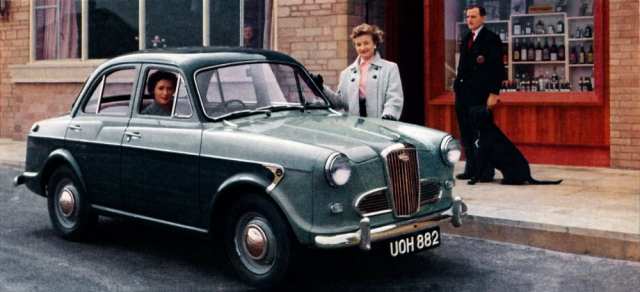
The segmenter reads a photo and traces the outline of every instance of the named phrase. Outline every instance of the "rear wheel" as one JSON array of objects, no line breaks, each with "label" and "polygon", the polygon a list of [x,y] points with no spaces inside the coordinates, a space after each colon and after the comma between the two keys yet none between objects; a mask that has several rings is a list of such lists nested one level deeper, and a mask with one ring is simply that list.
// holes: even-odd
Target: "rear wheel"
[{"label": "rear wheel", "polygon": [[224,241],[229,258],[240,278],[253,286],[262,288],[275,286],[282,282],[289,272],[293,270],[299,249],[297,240],[290,229],[286,221],[273,203],[259,195],[252,194],[243,197],[233,204],[226,218]]},{"label": "rear wheel", "polygon": [[68,166],[61,166],[53,172],[47,186],[48,208],[50,218],[53,227],[57,234],[62,238],[73,241],[78,241],[84,239],[97,221],[97,215],[90,212],[86,194],[82,190],[79,180],[74,172]]}]

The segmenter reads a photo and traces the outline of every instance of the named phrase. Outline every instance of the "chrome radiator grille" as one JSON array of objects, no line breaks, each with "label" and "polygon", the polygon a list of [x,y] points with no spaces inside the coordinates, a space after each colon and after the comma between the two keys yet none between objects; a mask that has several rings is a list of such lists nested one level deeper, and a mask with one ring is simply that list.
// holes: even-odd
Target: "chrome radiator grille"
[{"label": "chrome radiator grille", "polygon": [[418,211],[420,204],[420,187],[417,154],[415,147],[411,145],[404,145],[401,147],[396,147],[387,151],[386,157],[387,167],[389,177],[392,207],[395,215],[399,217],[411,216]]}]

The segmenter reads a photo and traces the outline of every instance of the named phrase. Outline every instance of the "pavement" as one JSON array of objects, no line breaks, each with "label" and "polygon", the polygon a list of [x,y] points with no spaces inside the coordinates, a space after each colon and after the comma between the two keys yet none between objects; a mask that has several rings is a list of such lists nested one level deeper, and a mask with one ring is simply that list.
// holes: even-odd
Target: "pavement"
[{"label": "pavement", "polygon": [[[536,185],[508,186],[499,184],[500,172],[496,170],[496,181],[467,186],[466,181],[457,180],[454,195],[462,197],[469,210],[461,228],[454,228],[448,225],[442,227],[443,232],[460,235],[532,246],[559,251],[617,259],[640,261],[640,171],[606,168],[545,165],[531,165],[532,176],[539,180],[550,180],[565,179],[560,185]],[[0,138],[0,166],[24,169],[26,149],[26,142]],[[461,173],[464,167],[464,161],[455,165],[455,173]]]}]

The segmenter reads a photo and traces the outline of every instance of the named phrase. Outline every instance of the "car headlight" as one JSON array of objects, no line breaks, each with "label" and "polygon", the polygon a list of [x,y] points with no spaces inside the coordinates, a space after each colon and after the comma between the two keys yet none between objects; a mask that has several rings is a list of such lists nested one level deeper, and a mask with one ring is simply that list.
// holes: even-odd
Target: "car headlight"
[{"label": "car headlight", "polygon": [[349,159],[343,154],[337,152],[330,155],[326,162],[325,167],[325,174],[326,178],[330,185],[335,186],[341,186],[347,183],[350,177],[351,173],[351,168]]},{"label": "car headlight", "polygon": [[441,144],[441,153],[443,161],[447,164],[452,165],[458,162],[461,156],[461,146],[459,141],[455,138],[451,136],[446,136],[443,140]]}]

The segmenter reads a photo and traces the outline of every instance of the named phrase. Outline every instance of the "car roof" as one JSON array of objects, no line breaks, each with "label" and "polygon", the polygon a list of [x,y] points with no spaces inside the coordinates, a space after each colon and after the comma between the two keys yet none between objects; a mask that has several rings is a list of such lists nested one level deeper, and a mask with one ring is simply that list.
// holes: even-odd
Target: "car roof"
[{"label": "car roof", "polygon": [[232,63],[260,61],[270,61],[290,63],[302,65],[291,57],[283,53],[269,50],[238,47],[186,47],[182,48],[172,48],[152,49],[133,52],[113,58],[102,64],[108,67],[119,64],[136,63],[151,63],[177,66],[186,71],[193,71],[204,67],[208,67]]}]

